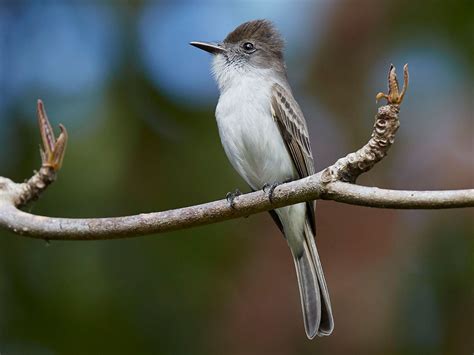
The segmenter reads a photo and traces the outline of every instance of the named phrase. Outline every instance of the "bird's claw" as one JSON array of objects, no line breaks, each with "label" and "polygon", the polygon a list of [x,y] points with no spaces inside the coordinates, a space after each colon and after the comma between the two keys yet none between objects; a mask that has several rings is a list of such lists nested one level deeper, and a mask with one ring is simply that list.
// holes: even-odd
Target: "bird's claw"
[{"label": "bird's claw", "polygon": [[239,189],[237,189],[233,192],[228,192],[226,195],[226,200],[228,201],[229,205],[230,208],[234,209],[235,207],[235,198],[241,195],[242,194]]},{"label": "bird's claw", "polygon": [[276,187],[280,185],[280,183],[275,182],[271,184],[267,183],[263,186],[262,190],[266,193],[268,194],[269,201],[272,203],[273,203],[273,193]]},{"label": "bird's claw", "polygon": [[42,142],[42,147],[40,147],[40,152],[42,160],[42,167],[51,167],[54,171],[58,171],[61,168],[67,144],[68,136],[66,129],[63,125],[59,125],[61,132],[57,138],[55,137],[54,132],[49,121],[42,101],[38,99],[37,108],[38,121]]}]

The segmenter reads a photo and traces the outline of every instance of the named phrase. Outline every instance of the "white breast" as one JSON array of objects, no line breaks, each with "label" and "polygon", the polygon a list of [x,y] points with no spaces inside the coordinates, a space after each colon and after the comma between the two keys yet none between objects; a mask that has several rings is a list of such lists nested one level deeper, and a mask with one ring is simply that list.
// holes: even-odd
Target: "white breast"
[{"label": "white breast", "polygon": [[230,78],[231,84],[221,89],[221,95],[216,110],[216,116],[221,140],[226,153],[233,166],[246,182],[254,189],[261,189],[265,183],[283,182],[287,180],[296,178],[297,174],[293,163],[276,123],[273,119],[271,113],[271,88],[274,83],[260,73],[248,74]]}]

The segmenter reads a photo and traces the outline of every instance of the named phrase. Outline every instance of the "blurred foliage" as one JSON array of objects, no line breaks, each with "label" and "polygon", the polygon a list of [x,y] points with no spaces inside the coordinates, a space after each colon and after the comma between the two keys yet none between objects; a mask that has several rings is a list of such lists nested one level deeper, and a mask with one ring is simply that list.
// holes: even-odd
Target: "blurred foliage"
[{"label": "blurred foliage", "polygon": [[[272,18],[288,40],[288,67],[290,79],[307,117],[319,169],[360,145],[369,134],[375,109],[374,94],[384,88],[388,63],[410,63],[412,83],[401,114],[402,126],[397,142],[387,158],[360,182],[381,187],[430,189],[471,187],[473,182],[472,107],[472,1],[342,1],[330,2],[181,2],[65,2],[8,1],[0,3],[0,174],[22,182],[39,163],[38,134],[35,124],[35,99],[41,97],[54,124],[62,122],[69,128],[70,143],[59,179],[38,202],[26,208],[37,214],[71,217],[114,216],[168,209],[222,198],[228,190],[247,189],[231,168],[220,145],[213,110],[218,96],[208,70],[209,57],[185,46],[189,40],[219,40],[238,23],[257,17]],[[383,211],[321,202],[317,208],[319,247],[331,293],[336,320],[335,333],[327,339],[305,340],[293,267],[283,239],[266,215],[155,236],[115,241],[46,243],[0,232],[0,353],[5,354],[216,354],[463,353],[473,350],[472,330],[473,231],[471,211]],[[168,60],[156,72],[152,53]],[[202,93],[189,85],[195,81],[202,84]],[[183,87],[179,96],[170,88]],[[164,31],[173,38],[158,38]],[[287,16],[289,9],[299,16]]]}]

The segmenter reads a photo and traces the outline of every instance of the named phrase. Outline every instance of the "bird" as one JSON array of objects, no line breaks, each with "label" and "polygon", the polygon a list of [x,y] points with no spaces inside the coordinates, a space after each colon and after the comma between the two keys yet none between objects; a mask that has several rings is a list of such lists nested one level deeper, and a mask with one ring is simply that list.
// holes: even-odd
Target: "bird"
[{"label": "bird", "polygon": [[[294,98],[288,80],[284,54],[284,40],[272,22],[263,18],[242,23],[226,36],[222,42],[206,42],[192,41],[191,45],[212,54],[212,71],[220,93],[215,113],[220,138],[225,152],[232,166],[250,187],[254,191],[264,189],[272,197],[273,190],[278,184],[306,177],[315,173],[314,163],[306,121],[300,107]],[[329,294],[315,240],[316,229],[315,222],[315,201],[295,204],[270,211],[271,216],[283,234],[291,251],[295,266],[306,334],[309,339],[319,336],[326,336],[332,334],[334,323]],[[229,201],[232,207],[234,195],[231,195]]]}]

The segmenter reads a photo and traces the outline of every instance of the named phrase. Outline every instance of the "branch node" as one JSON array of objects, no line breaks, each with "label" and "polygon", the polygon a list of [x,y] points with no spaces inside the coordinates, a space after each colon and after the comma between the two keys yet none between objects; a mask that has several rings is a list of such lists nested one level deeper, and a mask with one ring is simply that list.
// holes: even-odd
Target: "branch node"
[{"label": "branch node", "polygon": [[321,181],[323,184],[327,184],[333,181],[334,181],[333,173],[330,167],[324,169],[321,175]]},{"label": "branch node", "polygon": [[42,146],[40,146],[40,152],[42,165],[39,171],[35,171],[33,176],[28,180],[21,184],[15,184],[15,189],[16,193],[13,202],[15,206],[20,207],[25,205],[31,201],[38,199],[41,194],[50,184],[56,180],[57,173],[61,168],[67,146],[68,136],[66,128],[61,123],[59,126],[61,131],[58,137],[55,137],[54,132],[47,116],[43,102],[40,100],[37,101],[37,113],[39,129],[42,141]]},{"label": "branch node", "polygon": [[402,102],[405,94],[408,87],[409,81],[408,65],[406,63],[404,66],[404,84],[401,92],[400,93],[399,85],[396,73],[396,67],[391,63],[388,75],[388,94],[382,93],[384,92],[379,92],[376,96],[376,102],[377,102],[384,97],[389,105],[400,105]]},{"label": "branch node", "polygon": [[54,171],[58,171],[61,168],[67,145],[68,136],[66,128],[61,124],[59,125],[61,132],[57,139],[56,138],[53,130],[48,118],[42,100],[37,100],[37,110],[38,122],[43,145],[40,149],[40,153],[43,167],[51,167]]}]

